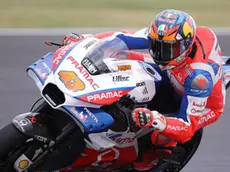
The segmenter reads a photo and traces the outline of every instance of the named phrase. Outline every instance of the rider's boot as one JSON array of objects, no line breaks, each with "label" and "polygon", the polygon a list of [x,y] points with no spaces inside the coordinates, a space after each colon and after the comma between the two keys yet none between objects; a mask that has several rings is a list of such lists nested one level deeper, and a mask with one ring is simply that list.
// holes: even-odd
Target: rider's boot
[{"label": "rider's boot", "polygon": [[168,146],[169,147],[175,147],[177,144],[177,142],[171,140],[166,138],[158,133],[157,132],[153,132],[151,136],[151,138],[152,144],[156,146],[157,147],[165,147],[166,149],[154,149],[152,148],[147,151],[143,152],[136,162],[133,163],[133,166],[136,171],[148,171],[155,168],[160,161],[164,158],[170,155],[171,155],[172,151],[171,149],[167,149]]},{"label": "rider's boot", "polygon": [[133,164],[134,169],[137,171],[148,171],[155,168],[159,161],[160,161],[165,157],[171,155],[172,150],[162,150],[164,149],[158,150],[154,150],[152,149],[147,152],[143,152],[142,156],[136,161]]}]

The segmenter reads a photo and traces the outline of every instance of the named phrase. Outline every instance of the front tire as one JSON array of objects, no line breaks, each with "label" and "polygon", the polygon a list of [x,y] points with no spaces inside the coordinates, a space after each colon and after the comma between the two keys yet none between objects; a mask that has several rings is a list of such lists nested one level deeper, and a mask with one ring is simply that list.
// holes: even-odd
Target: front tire
[{"label": "front tire", "polygon": [[56,142],[55,146],[49,154],[44,157],[42,163],[36,167],[36,169],[48,171],[56,170],[67,167],[73,163],[77,158],[85,147],[84,134],[70,116],[64,112],[60,110],[56,110],[51,108],[42,98],[36,103],[36,107],[31,110],[31,115],[36,112],[36,122],[31,125],[27,126],[22,126],[17,124],[17,120],[19,122],[25,118],[27,118],[26,114],[23,114],[14,118],[15,123],[10,123],[0,130],[0,172],[15,172],[14,167],[13,167],[16,160],[24,153],[30,160],[34,155],[35,151],[45,146],[43,142],[36,140],[29,140],[36,135],[45,137]]},{"label": "front tire", "polygon": [[10,123],[0,130],[0,171],[3,172],[13,172],[15,171],[13,167],[14,163],[19,157],[27,147],[28,145],[25,144],[28,137],[22,133],[15,127],[13,123]]}]

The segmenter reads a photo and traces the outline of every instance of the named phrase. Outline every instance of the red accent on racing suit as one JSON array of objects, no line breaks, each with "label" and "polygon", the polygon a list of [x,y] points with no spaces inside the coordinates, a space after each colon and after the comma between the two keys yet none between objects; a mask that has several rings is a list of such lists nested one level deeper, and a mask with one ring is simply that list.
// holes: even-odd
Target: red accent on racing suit
[{"label": "red accent on racing suit", "polygon": [[[161,132],[161,134],[176,141],[181,142],[185,142],[189,140],[194,134],[197,130],[206,126],[216,121],[220,116],[223,112],[225,101],[225,87],[223,79],[222,66],[221,51],[219,46],[215,35],[210,29],[206,28],[198,27],[196,32],[198,38],[195,42],[197,49],[195,55],[191,60],[191,58],[187,58],[185,63],[179,66],[168,71],[172,85],[177,93],[183,96],[181,106],[180,112],[179,113],[182,118],[167,118],[167,129]],[[187,120],[182,119],[185,112],[187,115]]]}]

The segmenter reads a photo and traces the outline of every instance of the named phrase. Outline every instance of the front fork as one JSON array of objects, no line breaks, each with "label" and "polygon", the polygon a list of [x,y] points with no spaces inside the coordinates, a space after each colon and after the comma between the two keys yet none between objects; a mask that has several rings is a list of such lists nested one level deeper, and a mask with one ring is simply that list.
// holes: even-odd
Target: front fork
[{"label": "front fork", "polygon": [[35,172],[43,162],[43,159],[51,152],[52,152],[56,145],[60,143],[64,140],[75,131],[77,130],[77,125],[73,122],[68,123],[65,128],[63,132],[59,133],[61,134],[55,138],[52,138],[49,134],[49,129],[46,127],[45,122],[46,120],[50,120],[49,115],[45,114],[29,112],[30,113],[25,113],[17,116],[13,119],[13,123],[17,129],[29,137],[28,141],[34,141],[39,144],[37,145],[36,145],[33,151],[35,152],[35,151],[40,149],[40,154],[35,157],[31,153],[31,151],[25,152],[25,154],[21,155],[15,163],[14,168],[19,172]]}]

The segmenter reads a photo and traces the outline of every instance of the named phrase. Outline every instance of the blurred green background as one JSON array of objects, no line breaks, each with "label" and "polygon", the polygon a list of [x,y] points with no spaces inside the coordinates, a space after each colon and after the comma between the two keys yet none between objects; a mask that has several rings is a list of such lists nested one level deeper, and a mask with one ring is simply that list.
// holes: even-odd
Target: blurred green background
[{"label": "blurred green background", "polygon": [[0,27],[5,28],[21,28],[25,27],[29,28],[38,27],[120,27],[146,27],[159,11],[169,8],[183,10],[191,14],[197,22],[197,25],[201,25],[217,27],[225,27],[230,26],[230,0],[153,0],[0,0]]}]

